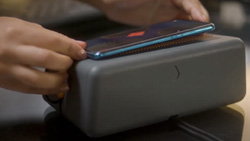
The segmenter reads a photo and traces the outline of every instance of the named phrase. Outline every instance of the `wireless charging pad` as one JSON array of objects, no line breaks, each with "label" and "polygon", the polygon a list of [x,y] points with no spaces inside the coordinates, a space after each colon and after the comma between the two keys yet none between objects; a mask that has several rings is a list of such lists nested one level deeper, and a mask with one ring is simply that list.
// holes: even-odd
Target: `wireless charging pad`
[{"label": "wireless charging pad", "polygon": [[56,108],[61,111],[64,116],[90,137],[99,137],[164,121],[173,116],[183,116],[234,103],[241,100],[245,96],[246,88],[245,63],[245,48],[243,43],[239,38],[209,34],[204,35],[196,37],[185,38],[152,46],[142,50],[136,50],[107,59],[101,60],[93,60],[89,59],[78,62],[74,65],[70,71],[70,90],[63,99],[57,99],[51,100],[53,96],[45,97],[46,101]]}]

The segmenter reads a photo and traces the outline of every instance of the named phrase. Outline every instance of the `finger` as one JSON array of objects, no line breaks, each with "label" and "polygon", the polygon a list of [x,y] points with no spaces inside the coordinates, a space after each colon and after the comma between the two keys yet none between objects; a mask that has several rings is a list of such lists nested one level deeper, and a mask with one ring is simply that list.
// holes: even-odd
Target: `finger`
[{"label": "finger", "polygon": [[73,61],[70,57],[54,52],[50,50],[45,49],[32,46],[19,46],[9,51],[8,50],[9,55],[7,55],[8,59],[20,63],[18,64],[22,64],[30,66],[40,67],[56,71],[63,72],[64,72],[72,65]]},{"label": "finger", "polygon": [[9,77],[5,79],[1,78],[0,85],[3,88],[20,92],[24,93],[37,94],[42,94],[47,95],[51,94],[66,93],[69,89],[69,87],[63,83],[60,87],[51,89],[39,88],[28,85],[25,83],[24,83],[21,81],[14,78]]},{"label": "finger", "polygon": [[[38,40],[33,40],[31,43],[31,45],[36,45],[36,44],[41,47],[49,49],[59,53],[64,54],[71,57],[72,58],[77,60],[86,59],[87,56],[85,51],[84,49],[86,46],[86,44],[82,44],[82,46],[79,45],[79,41],[78,44],[76,41],[56,32],[48,30],[42,30],[40,35],[36,34],[34,35],[38,36]],[[34,32],[36,32],[35,30]]]},{"label": "finger", "polygon": [[203,6],[201,6],[201,8],[205,16],[206,22],[209,22],[210,20],[209,14],[205,7]]},{"label": "finger", "polygon": [[[46,30],[48,29],[46,29],[42,26],[41,25],[36,23],[26,22],[26,24],[29,24],[27,25],[31,26],[41,29]],[[86,45],[86,42],[79,40],[72,40],[77,44],[83,49],[85,49]],[[69,38],[67,36],[60,34],[63,36],[67,38]]]},{"label": "finger", "polygon": [[79,45],[80,45],[84,50],[86,46],[86,42],[78,40],[75,40],[75,42]]},{"label": "finger", "polygon": [[[7,35],[8,38],[14,39],[24,45],[30,45],[48,49],[68,56],[74,59],[78,60],[85,59],[86,57],[86,53],[84,49],[86,45],[86,44],[81,43],[80,45],[74,40],[56,32],[40,27],[36,26],[28,27],[30,26],[24,26],[22,29],[14,27],[8,28]],[[30,32],[25,32],[28,31]]]},{"label": "finger", "polygon": [[192,17],[189,15],[187,15],[182,13],[178,15],[177,14],[176,19],[188,20],[192,20]]},{"label": "finger", "polygon": [[22,82],[30,86],[35,88],[54,89],[59,87],[63,84],[67,84],[68,74],[66,73],[57,73],[43,72],[38,70],[34,68],[30,68],[25,66],[18,65],[14,65],[10,67],[10,71],[9,73],[12,77],[17,79]]},{"label": "finger", "polygon": [[205,9],[201,3],[200,4],[199,0],[172,0],[173,3],[178,7],[183,10],[188,14],[191,15],[192,19],[195,20],[204,22],[208,22],[209,18],[209,17],[208,13],[201,9],[203,8]]}]

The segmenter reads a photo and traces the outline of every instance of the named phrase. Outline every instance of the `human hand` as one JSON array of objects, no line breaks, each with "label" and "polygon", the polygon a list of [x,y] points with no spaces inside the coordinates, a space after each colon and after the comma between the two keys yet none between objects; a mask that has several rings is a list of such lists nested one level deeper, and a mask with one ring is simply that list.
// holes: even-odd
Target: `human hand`
[{"label": "human hand", "polygon": [[[86,45],[85,43],[80,41],[76,41],[67,37],[63,35],[46,29],[37,24],[23,21],[15,18],[0,17],[0,83],[0,87],[8,89],[27,93],[46,94],[55,94],[67,91],[69,88],[67,81],[68,76],[67,72],[68,68],[72,65],[73,60],[71,59],[77,60],[86,59],[86,53],[84,49]],[[52,72],[45,72],[42,70],[36,68],[42,68],[54,71]]]},{"label": "human hand", "polygon": [[177,19],[184,19],[200,21],[207,22],[209,21],[209,15],[207,11],[204,7],[199,0],[132,0],[86,0],[84,1],[95,6],[104,12],[110,19],[127,24],[134,25],[147,25],[155,23]]}]

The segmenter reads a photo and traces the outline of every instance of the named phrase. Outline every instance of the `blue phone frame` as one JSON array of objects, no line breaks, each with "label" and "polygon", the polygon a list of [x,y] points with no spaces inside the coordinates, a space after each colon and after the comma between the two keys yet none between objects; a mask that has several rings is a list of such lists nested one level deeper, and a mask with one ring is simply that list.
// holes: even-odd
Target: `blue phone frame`
[{"label": "blue phone frame", "polygon": [[203,33],[214,30],[214,26],[213,24],[199,29],[195,29],[191,31],[182,32],[182,33],[170,36],[169,36],[154,40],[145,42],[143,43],[133,45],[122,48],[116,49],[117,50],[113,50],[106,52],[97,52],[91,53],[93,52],[88,52],[88,54],[87,54],[89,58],[94,59],[96,60],[101,59],[114,55],[127,51],[128,51],[141,48],[147,46],[164,42],[169,41],[176,39],[193,35],[195,35]]}]

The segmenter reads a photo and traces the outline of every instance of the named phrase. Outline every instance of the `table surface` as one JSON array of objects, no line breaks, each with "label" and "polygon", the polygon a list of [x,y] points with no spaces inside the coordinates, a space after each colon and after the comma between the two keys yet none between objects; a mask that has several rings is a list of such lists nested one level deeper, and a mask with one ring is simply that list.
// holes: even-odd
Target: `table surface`
[{"label": "table surface", "polygon": [[[250,30],[250,12],[248,8],[250,4],[241,2],[231,1],[224,1],[216,2],[213,0],[205,3],[210,12],[211,16],[211,21],[214,22],[217,28],[214,33],[239,37],[246,43],[246,60],[247,92],[245,98],[241,101],[227,107],[218,108],[211,111],[204,112],[189,116],[184,119],[197,126],[206,128],[212,132],[220,136],[221,131],[225,131],[229,128],[234,133],[225,133],[225,135],[232,140],[237,140],[248,141],[250,138],[250,111],[248,108],[250,105],[250,97],[248,89],[250,85],[250,39],[248,35]],[[10,141],[21,140],[29,141],[30,140],[34,141],[39,140],[45,141],[46,140],[63,140],[76,139],[76,137],[81,137],[87,140],[94,140],[89,138],[88,138],[65,119],[53,111],[53,109],[44,101],[40,95],[32,95],[15,92],[3,89],[0,88],[0,140]],[[165,130],[158,129],[170,123],[161,123],[161,125],[154,125],[149,128],[145,128],[120,134],[105,138],[99,140],[139,140],[139,139],[134,136],[141,136],[141,140],[146,140],[145,137],[149,140],[163,139],[176,140],[197,140],[180,131],[171,132],[166,134]],[[200,123],[208,123],[209,120],[218,121],[217,125],[203,125]],[[67,34],[69,29],[65,30],[59,28],[55,30],[60,30],[66,34]],[[69,34],[77,38],[81,38],[81,35],[77,34]],[[212,118],[215,113],[221,118],[216,119]],[[199,123],[195,122],[197,121],[202,121]],[[153,132],[157,129],[158,132]]]}]

